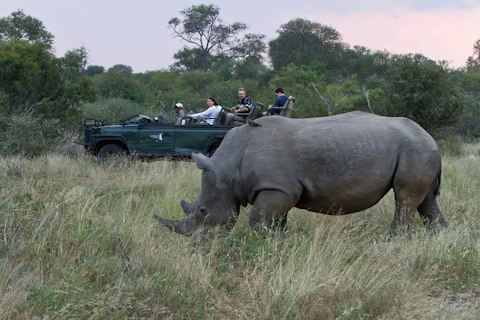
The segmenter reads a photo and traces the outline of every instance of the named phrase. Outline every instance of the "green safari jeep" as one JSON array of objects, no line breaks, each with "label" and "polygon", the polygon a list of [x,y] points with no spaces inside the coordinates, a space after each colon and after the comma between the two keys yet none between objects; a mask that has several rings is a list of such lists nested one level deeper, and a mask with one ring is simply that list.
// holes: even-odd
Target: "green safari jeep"
[{"label": "green safari jeep", "polygon": [[[143,157],[157,157],[161,156],[188,157],[194,152],[200,152],[212,156],[229,130],[237,126],[244,125],[247,119],[253,120],[262,116],[263,104],[256,102],[249,113],[241,114],[237,113],[235,117],[232,113],[222,111],[212,125],[205,123],[191,123],[189,119],[184,119],[184,125],[176,125],[172,123],[167,123],[160,115],[154,119],[143,115],[137,115],[120,121],[120,125],[112,125],[106,126],[102,121],[92,118],[84,118],[82,123],[84,127],[84,141],[78,143],[84,146],[87,151],[97,156],[99,161],[118,155],[127,155]],[[290,117],[295,98],[289,96],[289,99],[281,109],[279,115]]]},{"label": "green safari jeep", "polygon": [[84,118],[82,124],[84,128],[84,141],[78,143],[83,145],[87,151],[97,156],[99,161],[113,155],[127,155],[145,157],[168,156],[190,156],[192,152],[201,152],[211,157],[220,144],[227,132],[236,125],[232,124],[224,125],[219,124],[209,125],[205,123],[196,123],[184,125],[176,125],[164,121],[162,117],[154,120],[147,116],[141,115],[136,115],[120,121],[120,125],[112,125],[106,126],[102,121],[92,118]]}]

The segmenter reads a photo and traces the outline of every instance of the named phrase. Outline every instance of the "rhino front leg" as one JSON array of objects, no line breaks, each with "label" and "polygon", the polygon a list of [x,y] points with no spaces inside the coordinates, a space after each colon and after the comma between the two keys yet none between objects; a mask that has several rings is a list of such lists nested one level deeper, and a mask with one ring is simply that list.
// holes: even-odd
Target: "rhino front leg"
[{"label": "rhino front leg", "polygon": [[278,228],[283,231],[286,226],[288,212],[295,204],[293,199],[281,191],[273,190],[266,190],[260,192],[256,198],[249,219],[249,225],[255,230],[259,230],[264,227],[271,228]]}]

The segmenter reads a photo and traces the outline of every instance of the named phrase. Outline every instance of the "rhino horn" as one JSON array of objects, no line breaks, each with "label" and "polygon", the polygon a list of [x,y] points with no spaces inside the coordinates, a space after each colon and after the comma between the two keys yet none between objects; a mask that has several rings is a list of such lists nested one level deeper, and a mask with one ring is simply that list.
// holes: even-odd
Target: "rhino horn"
[{"label": "rhino horn", "polygon": [[191,235],[194,231],[198,229],[197,221],[194,217],[189,217],[185,219],[169,219],[163,218],[160,216],[154,213],[154,217],[161,223],[168,228],[180,234],[185,235]]},{"label": "rhino horn", "polygon": [[191,216],[190,215],[193,211],[194,205],[195,204],[187,202],[183,200],[181,201],[181,205],[184,211],[187,216]]}]

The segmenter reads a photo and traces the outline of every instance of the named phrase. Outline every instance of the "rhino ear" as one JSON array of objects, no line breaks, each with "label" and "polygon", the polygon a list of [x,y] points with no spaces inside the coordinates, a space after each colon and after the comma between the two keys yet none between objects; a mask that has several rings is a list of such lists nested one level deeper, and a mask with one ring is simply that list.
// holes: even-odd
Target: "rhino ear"
[{"label": "rhino ear", "polygon": [[204,155],[200,153],[192,153],[192,157],[196,164],[198,168],[204,170],[209,171],[213,171],[213,164],[210,159]]}]

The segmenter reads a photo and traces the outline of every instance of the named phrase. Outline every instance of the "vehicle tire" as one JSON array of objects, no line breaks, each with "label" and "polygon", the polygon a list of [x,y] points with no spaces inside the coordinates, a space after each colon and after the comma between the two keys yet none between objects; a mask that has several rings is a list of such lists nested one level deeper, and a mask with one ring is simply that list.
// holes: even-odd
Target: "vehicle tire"
[{"label": "vehicle tire", "polygon": [[218,148],[218,146],[214,146],[216,147],[211,148],[208,154],[209,157],[212,157]]},{"label": "vehicle tire", "polygon": [[106,164],[112,162],[112,160],[125,160],[127,156],[127,152],[121,145],[115,144],[108,144],[101,148],[97,155],[98,162],[101,164]]}]

